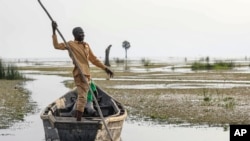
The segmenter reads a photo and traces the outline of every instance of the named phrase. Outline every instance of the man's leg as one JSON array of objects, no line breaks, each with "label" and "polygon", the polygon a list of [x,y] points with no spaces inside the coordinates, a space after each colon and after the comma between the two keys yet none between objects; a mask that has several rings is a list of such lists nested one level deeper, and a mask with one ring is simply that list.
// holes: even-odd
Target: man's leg
[{"label": "man's leg", "polygon": [[87,93],[89,89],[88,85],[89,84],[84,82],[82,77],[80,76],[82,75],[78,75],[74,77],[76,86],[77,86],[77,90],[78,96],[76,110],[76,115],[77,121],[81,121],[81,118],[84,111],[85,106],[87,102]]}]

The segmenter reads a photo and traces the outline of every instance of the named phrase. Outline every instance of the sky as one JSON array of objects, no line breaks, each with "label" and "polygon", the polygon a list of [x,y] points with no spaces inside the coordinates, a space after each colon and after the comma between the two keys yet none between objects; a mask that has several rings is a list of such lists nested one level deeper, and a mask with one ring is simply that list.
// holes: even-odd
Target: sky
[{"label": "sky", "polygon": [[[250,57],[250,0],[41,0],[42,2],[58,25],[58,27],[67,41],[74,40],[72,33],[72,29],[77,26],[81,26],[85,32],[85,41],[88,42],[94,53],[98,57],[105,57],[105,49],[111,44],[110,58],[125,58],[125,51],[122,47],[122,43],[125,39],[130,42],[131,46],[128,50],[128,58],[139,57],[145,58],[150,57],[204,57],[208,56],[213,57]],[[37,0],[0,0],[0,58],[64,58],[68,57],[67,51],[55,50],[52,44],[52,35],[51,22],[39,4]],[[60,36],[58,36],[59,41],[62,42]]]}]

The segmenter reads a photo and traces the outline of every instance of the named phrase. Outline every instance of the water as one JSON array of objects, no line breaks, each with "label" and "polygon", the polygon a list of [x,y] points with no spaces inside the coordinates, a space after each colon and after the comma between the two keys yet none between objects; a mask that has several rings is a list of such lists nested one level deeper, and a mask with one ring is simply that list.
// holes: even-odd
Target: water
[{"label": "water", "polygon": [[35,114],[26,116],[23,123],[21,122],[16,124],[12,127],[9,129],[4,130],[0,130],[0,140],[3,141],[15,141],[19,140],[24,141],[41,141],[45,140],[44,137],[44,132],[43,128],[42,121],[40,118],[40,114],[43,109],[43,108],[69,90],[61,83],[61,82],[66,79],[58,76],[50,75],[34,75],[28,74],[26,77],[36,79],[33,81],[28,81],[24,87],[32,92],[32,99],[37,102],[38,106],[38,110]]},{"label": "water", "polygon": [[173,125],[168,125],[164,126],[158,125],[151,125],[135,123],[126,123],[124,126],[123,134],[122,139],[123,137],[123,141],[229,141],[229,134],[228,132],[224,132],[222,128],[212,127],[181,127],[177,127]]},{"label": "water", "polygon": [[[38,106],[37,112],[29,115],[25,117],[24,121],[17,123],[12,127],[8,129],[0,129],[0,141],[15,141],[19,140],[24,141],[44,141],[44,132],[43,128],[42,121],[40,117],[41,110],[50,103],[62,95],[70,89],[64,87],[63,80],[73,79],[52,75],[47,75],[27,74],[26,76],[30,78],[34,78],[34,81],[30,81],[26,83],[25,87],[32,92],[32,99],[37,102]],[[212,141],[229,141],[229,131],[223,131],[223,128],[202,126],[197,127],[179,126],[165,124],[161,124],[155,123],[151,121],[134,121],[128,120],[124,123],[124,127],[122,133],[122,141],[167,141],[165,140],[174,141]]]},{"label": "water", "polygon": [[[221,89],[225,89],[239,87],[250,87],[250,84],[237,84],[233,83],[223,84],[219,83],[209,84],[203,84],[185,83],[186,84],[180,83],[174,83],[172,84],[147,84],[129,85],[115,85],[108,88],[119,89],[151,89],[155,88],[160,89],[193,89],[213,88]],[[147,81],[146,79],[145,81]]]}]

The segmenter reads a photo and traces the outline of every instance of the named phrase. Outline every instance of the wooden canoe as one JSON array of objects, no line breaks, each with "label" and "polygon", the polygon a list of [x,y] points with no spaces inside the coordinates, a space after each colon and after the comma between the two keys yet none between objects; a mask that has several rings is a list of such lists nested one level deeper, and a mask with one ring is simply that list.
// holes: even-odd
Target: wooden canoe
[{"label": "wooden canoe", "polygon": [[[76,101],[77,97],[77,93],[76,89],[73,89],[46,107],[42,112],[40,116],[43,122],[44,129],[45,133],[45,140],[48,141],[111,141],[110,137],[102,121],[102,120],[98,114],[94,116],[88,116],[86,112],[83,115],[82,121],[76,121],[76,118],[71,115],[74,110],[74,105]],[[121,135],[123,124],[127,115],[127,113],[123,105],[98,87],[97,86],[98,94],[98,102],[108,128],[111,134],[114,141],[121,141]]]}]

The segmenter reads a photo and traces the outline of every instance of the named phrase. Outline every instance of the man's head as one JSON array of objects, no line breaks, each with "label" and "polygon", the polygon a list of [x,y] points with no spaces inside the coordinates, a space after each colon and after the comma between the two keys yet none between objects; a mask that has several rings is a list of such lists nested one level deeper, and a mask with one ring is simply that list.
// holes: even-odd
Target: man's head
[{"label": "man's head", "polygon": [[75,27],[72,32],[74,37],[76,41],[83,41],[84,39],[84,32],[82,28],[80,27]]}]

